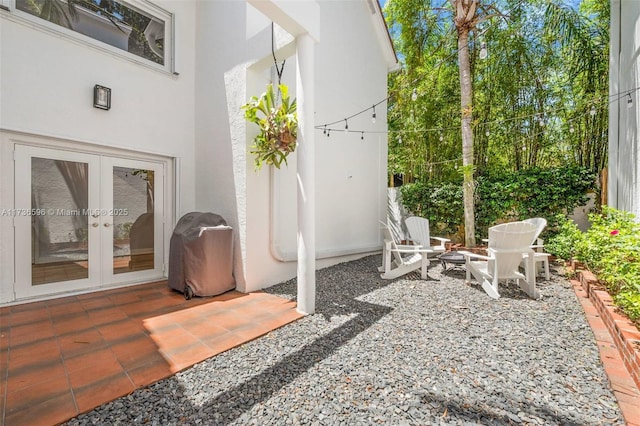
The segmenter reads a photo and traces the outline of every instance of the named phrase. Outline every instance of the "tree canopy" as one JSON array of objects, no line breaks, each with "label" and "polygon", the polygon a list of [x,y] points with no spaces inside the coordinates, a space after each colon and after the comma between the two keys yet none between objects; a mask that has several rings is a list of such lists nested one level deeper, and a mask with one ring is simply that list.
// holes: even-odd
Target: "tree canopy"
[{"label": "tree canopy", "polygon": [[[609,0],[562,1],[558,0],[479,0],[485,11],[484,16],[470,32],[467,42],[473,87],[472,113],[474,176],[480,176],[499,171],[514,171],[537,167],[583,166],[598,174],[607,164]],[[458,38],[453,19],[453,0],[388,0],[385,7],[387,20],[404,69],[389,76],[389,173],[404,175],[406,181],[462,181],[461,88],[458,71]]]}]

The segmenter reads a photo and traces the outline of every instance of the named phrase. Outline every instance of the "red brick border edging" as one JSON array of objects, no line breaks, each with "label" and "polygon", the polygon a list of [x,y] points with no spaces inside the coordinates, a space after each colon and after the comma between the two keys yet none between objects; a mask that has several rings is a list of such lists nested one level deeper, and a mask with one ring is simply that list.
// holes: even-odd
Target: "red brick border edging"
[{"label": "red brick border edging", "polygon": [[602,319],[606,326],[619,352],[624,364],[637,386],[640,388],[640,330],[625,316],[618,313],[610,295],[606,291],[602,290],[597,286],[598,281],[590,271],[584,270],[577,271],[579,280]]}]

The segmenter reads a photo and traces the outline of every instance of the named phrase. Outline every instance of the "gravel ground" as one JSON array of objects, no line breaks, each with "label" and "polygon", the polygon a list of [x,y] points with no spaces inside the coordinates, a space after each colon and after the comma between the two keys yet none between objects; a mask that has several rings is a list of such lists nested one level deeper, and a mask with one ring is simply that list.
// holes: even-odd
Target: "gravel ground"
[{"label": "gravel ground", "polygon": [[[432,262],[428,280],[420,280],[416,273],[394,281],[381,280],[376,272],[381,256],[372,256],[317,271],[317,313],[274,331],[265,336],[203,362],[187,370],[71,420],[68,425],[195,424],[280,425],[290,424],[339,425],[379,424],[408,425],[508,425],[513,424],[576,425],[625,424],[601,364],[595,340],[569,282],[555,273],[550,281],[539,283],[542,300],[530,300],[513,283],[501,286],[502,299],[491,300],[478,285],[464,285],[464,272],[458,269],[443,275],[440,264]],[[286,298],[295,298],[296,285],[294,279],[266,290]]]}]

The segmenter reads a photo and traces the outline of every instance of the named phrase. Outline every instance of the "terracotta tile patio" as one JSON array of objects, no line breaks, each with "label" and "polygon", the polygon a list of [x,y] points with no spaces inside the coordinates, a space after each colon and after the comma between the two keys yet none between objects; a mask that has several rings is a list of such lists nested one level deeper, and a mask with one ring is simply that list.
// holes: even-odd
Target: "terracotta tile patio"
[{"label": "terracotta tile patio", "polygon": [[182,295],[169,289],[165,280],[144,285],[0,308],[0,425],[53,425],[178,372],[205,359],[248,341],[301,317],[296,311],[294,302],[261,292],[245,294],[233,291],[211,298],[196,298],[186,301]]},{"label": "terracotta tile patio", "polygon": [[[164,280],[144,285],[0,308],[0,425],[54,425],[175,373],[194,364],[266,333],[301,317],[295,310],[295,303],[261,292],[246,294],[231,292],[212,298],[195,298],[187,302],[181,294],[171,291]],[[627,424],[640,426],[639,391],[625,368],[599,315],[578,283],[572,282],[598,342],[602,361]]]}]

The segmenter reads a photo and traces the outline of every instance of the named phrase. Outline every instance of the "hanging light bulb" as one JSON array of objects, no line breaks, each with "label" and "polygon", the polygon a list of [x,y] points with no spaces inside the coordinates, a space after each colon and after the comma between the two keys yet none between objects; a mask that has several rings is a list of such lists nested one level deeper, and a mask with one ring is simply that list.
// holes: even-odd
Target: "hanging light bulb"
[{"label": "hanging light bulb", "polygon": [[398,144],[402,144],[402,139],[400,135],[398,135],[397,140]]},{"label": "hanging light bulb", "polygon": [[444,138],[442,133],[440,133],[439,137],[439,141],[440,141],[442,142]]},{"label": "hanging light bulb", "polygon": [[488,55],[487,47],[485,42],[482,42],[480,51],[479,56],[482,60],[486,59]]},{"label": "hanging light bulb", "polygon": [[490,136],[490,131],[488,130],[486,130],[485,134],[487,137]]},{"label": "hanging light bulb", "polygon": [[632,108],[633,106],[633,100],[630,93],[628,93],[627,108]]},{"label": "hanging light bulb", "polygon": [[591,116],[595,116],[596,114],[596,110],[595,106],[592,106],[590,110],[590,114]]},{"label": "hanging light bulb", "polygon": [[326,134],[328,138],[329,136],[330,138],[330,129],[328,129]]},{"label": "hanging light bulb", "polygon": [[544,119],[541,117],[539,120],[539,125],[542,127],[546,126],[545,125]]},{"label": "hanging light bulb", "polygon": [[364,131],[362,131],[361,136],[361,140],[364,140]]},{"label": "hanging light bulb", "polygon": [[324,127],[323,134],[326,135],[327,135],[327,129],[325,124]]},{"label": "hanging light bulb", "polygon": [[417,89],[415,88],[414,87],[411,97],[412,101],[416,101],[418,97]]},{"label": "hanging light bulb", "polygon": [[572,125],[569,130],[570,133],[574,133],[575,132],[575,128],[572,126],[574,125]]},{"label": "hanging light bulb", "polygon": [[345,126],[344,130],[346,134],[349,130],[347,119],[345,119]]},{"label": "hanging light bulb", "polygon": [[526,146],[527,145],[523,144],[522,149],[524,151],[526,151]]},{"label": "hanging light bulb", "polygon": [[373,108],[372,119],[372,123],[375,124],[376,122],[376,118],[375,105],[373,105],[372,110]]}]

